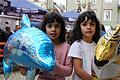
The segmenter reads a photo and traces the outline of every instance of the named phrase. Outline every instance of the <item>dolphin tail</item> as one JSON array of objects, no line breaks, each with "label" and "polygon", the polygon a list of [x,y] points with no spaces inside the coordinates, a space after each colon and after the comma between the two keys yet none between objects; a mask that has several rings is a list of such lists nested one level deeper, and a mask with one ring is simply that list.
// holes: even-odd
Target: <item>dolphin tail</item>
[{"label": "dolphin tail", "polygon": [[4,58],[3,61],[3,68],[4,76],[5,80],[9,80],[8,79],[12,71],[12,69],[11,60],[8,58]]},{"label": "dolphin tail", "polygon": [[31,26],[30,20],[27,14],[23,14],[21,24],[22,27],[30,28]]}]

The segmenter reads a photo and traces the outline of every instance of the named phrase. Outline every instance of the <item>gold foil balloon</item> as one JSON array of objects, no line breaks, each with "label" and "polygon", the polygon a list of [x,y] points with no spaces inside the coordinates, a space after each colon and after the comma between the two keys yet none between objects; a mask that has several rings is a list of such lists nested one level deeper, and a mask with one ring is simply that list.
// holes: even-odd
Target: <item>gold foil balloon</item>
[{"label": "gold foil balloon", "polygon": [[93,77],[92,80],[120,80],[120,55],[118,49],[119,46],[120,48],[120,25],[119,25],[117,26],[116,26],[115,30],[113,30],[109,32],[108,32],[100,38],[96,46],[95,55],[94,63],[96,64],[93,64],[93,71],[95,72]]},{"label": "gold foil balloon", "polygon": [[96,55],[95,56],[98,61],[108,60],[112,59],[112,58],[115,54],[116,50],[120,40],[120,25],[116,26],[116,29],[113,31],[111,31],[107,33],[103,36],[101,37],[96,46],[96,52],[95,50]]}]

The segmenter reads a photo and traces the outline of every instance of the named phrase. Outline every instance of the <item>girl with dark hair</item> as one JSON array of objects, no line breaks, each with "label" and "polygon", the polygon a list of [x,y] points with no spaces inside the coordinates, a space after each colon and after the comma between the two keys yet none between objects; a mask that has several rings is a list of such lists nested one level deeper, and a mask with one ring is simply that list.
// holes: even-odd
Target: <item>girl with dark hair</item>
[{"label": "girl with dark hair", "polygon": [[45,32],[50,37],[54,44],[55,48],[54,51],[55,49],[56,65],[56,66],[54,70],[50,72],[41,71],[37,72],[39,73],[38,78],[38,80],[65,80],[65,77],[69,76],[70,74],[71,76],[72,70],[72,65],[71,58],[69,58],[67,57],[69,48],[70,48],[70,45],[66,43],[65,36],[66,29],[65,28],[65,24],[64,20],[60,14],[55,13],[51,12],[53,13],[49,13],[45,15],[41,26],[41,30]]},{"label": "girl with dark hair", "polygon": [[[63,20],[62,16],[56,13],[49,13],[45,15],[44,18],[43,23],[41,25],[41,30],[45,32],[46,34],[47,32],[47,28],[52,28],[52,26],[56,26],[54,27],[57,28],[57,27],[61,29],[60,30],[59,37],[57,38],[59,43],[61,43],[65,42],[65,36],[66,32],[64,18]],[[51,36],[49,37],[53,40]],[[54,24],[55,24],[56,25],[54,25]],[[48,33],[48,35],[49,35],[49,34]]]},{"label": "girl with dark hair", "polygon": [[88,11],[81,13],[77,20],[74,28],[72,34],[71,38],[72,40],[72,44],[69,51],[68,56],[71,57],[72,57],[73,65],[74,69],[73,78],[72,80],[92,80],[92,65],[93,59],[95,52],[95,48],[96,44],[100,37],[100,24],[97,18],[95,13],[93,12],[95,11]]}]

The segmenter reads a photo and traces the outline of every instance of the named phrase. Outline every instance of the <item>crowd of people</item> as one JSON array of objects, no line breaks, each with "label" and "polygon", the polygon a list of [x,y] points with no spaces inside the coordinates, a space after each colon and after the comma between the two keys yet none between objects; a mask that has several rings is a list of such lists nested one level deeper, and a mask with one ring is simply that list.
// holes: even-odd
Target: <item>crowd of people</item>
[{"label": "crowd of people", "polygon": [[[65,22],[63,18],[60,14],[52,12],[50,13],[48,13],[44,16],[43,21],[40,28],[43,31],[49,36],[53,43],[55,47],[54,50],[55,50],[56,64],[54,70],[49,72],[45,71],[36,70],[36,75],[34,76],[35,80],[93,80],[92,75],[94,71],[92,65],[94,61],[95,49],[97,43],[101,36],[105,34],[104,25],[100,23],[94,11],[86,11],[82,13],[81,13],[77,19],[75,23],[75,25],[73,30],[67,40],[65,34],[66,36]],[[23,67],[19,67],[18,71],[17,72],[19,72],[20,76],[15,78],[15,76],[14,75],[14,79],[11,80],[22,80],[27,79],[24,77],[27,77],[27,68]],[[10,31],[10,27],[6,27],[6,33],[11,34],[9,35],[14,34]],[[19,27],[18,31],[20,29]],[[71,43],[66,43],[69,42]],[[102,30],[103,28],[103,32]],[[15,73],[17,74],[19,73]],[[67,41],[68,40],[70,41]]]}]

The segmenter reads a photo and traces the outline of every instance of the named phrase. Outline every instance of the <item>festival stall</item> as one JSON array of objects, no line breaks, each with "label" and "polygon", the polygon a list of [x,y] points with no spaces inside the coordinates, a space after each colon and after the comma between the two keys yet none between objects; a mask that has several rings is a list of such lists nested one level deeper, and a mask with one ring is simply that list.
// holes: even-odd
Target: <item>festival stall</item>
[{"label": "festival stall", "polygon": [[66,19],[64,20],[71,21],[75,21],[75,19],[77,19],[80,14],[80,13],[74,10],[66,12],[61,13],[61,15]]},{"label": "festival stall", "polygon": [[61,14],[64,18],[67,25],[66,24],[66,28],[68,32],[72,30],[75,22],[78,17],[80,14],[80,13],[74,10],[66,12],[61,13]]},{"label": "festival stall", "polygon": [[[27,0],[8,0],[10,1],[6,0],[1,0],[0,3],[0,15],[1,13],[0,18],[1,22],[0,23],[4,25],[2,28],[3,30],[5,27],[6,26],[11,26],[9,27],[15,26],[16,26],[16,21],[20,21],[23,14],[28,14],[29,18],[30,18],[31,22],[36,23],[37,23],[41,22],[44,15],[48,12],[47,10],[40,7],[41,6],[36,5],[31,2]],[[8,24],[6,25],[5,23],[7,22]],[[11,28],[13,29],[15,27]],[[19,25],[18,23],[17,25]]]},{"label": "festival stall", "polygon": [[[21,17],[23,13],[24,15],[24,13],[29,15],[29,18],[38,19],[42,19],[43,15],[47,13],[48,11],[45,9],[41,8],[41,7],[34,4],[26,0],[10,0],[11,2],[11,8],[10,12],[6,13],[9,15],[21,16],[19,17]],[[15,12],[16,14],[14,14]],[[22,4],[22,5],[21,6],[21,4]],[[18,13],[19,14],[17,14],[17,13]]]}]

